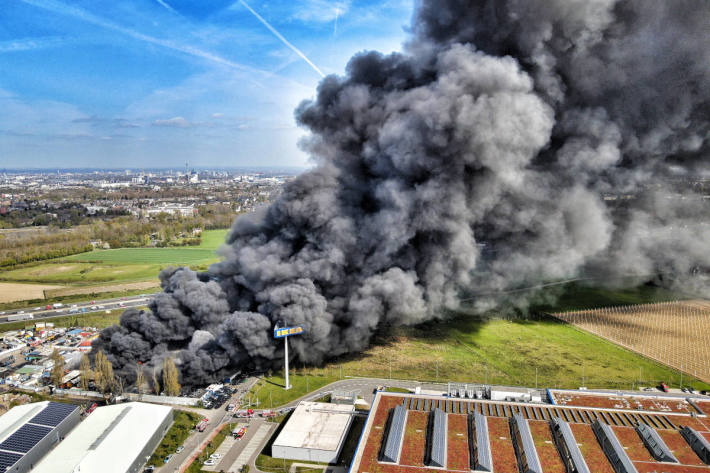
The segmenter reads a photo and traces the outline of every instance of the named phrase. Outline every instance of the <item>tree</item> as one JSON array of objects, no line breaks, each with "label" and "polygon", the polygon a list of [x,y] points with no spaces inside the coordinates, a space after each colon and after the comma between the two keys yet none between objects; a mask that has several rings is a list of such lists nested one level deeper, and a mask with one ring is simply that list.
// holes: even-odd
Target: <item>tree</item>
[{"label": "tree", "polygon": [[144,392],[144,386],[146,382],[143,365],[142,364],[138,364],[136,368],[137,375],[136,382],[136,386],[138,394],[143,394]]},{"label": "tree", "polygon": [[95,383],[98,390],[103,394],[110,393],[113,389],[115,385],[115,382],[112,364],[101,350],[98,350],[94,363],[95,373]]},{"label": "tree", "polygon": [[156,395],[160,395],[160,386],[156,367],[153,367],[152,377],[153,379],[153,388]]},{"label": "tree", "polygon": [[50,373],[50,377],[51,381],[54,385],[58,387],[62,382],[65,372],[65,361],[63,357],[55,347],[51,355],[51,359],[54,363]]},{"label": "tree", "polygon": [[163,386],[167,396],[179,396],[181,388],[178,377],[178,371],[175,365],[173,357],[169,357],[164,360],[163,367]]},{"label": "tree", "polygon": [[92,377],[91,363],[89,358],[87,354],[84,354],[81,359],[80,364],[80,388],[83,390],[88,390],[89,388],[90,381]]}]

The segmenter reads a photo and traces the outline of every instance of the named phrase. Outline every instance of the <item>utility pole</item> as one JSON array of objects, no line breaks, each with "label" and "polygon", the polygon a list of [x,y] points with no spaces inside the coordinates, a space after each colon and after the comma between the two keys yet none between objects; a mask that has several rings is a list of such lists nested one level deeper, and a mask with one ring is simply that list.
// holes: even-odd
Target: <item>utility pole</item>
[{"label": "utility pole", "polygon": [[436,363],[436,381],[438,384],[439,374],[439,362],[437,358]]},{"label": "utility pole", "polygon": [[272,395],[272,390],[269,391],[270,408],[273,408]]},{"label": "utility pole", "polygon": [[342,364],[339,365],[340,371],[340,380],[344,379],[343,378],[342,371]]},{"label": "utility pole", "polygon": [[392,379],[392,359],[390,355],[389,362],[389,378]]},{"label": "utility pole", "polygon": [[536,366],[535,371],[535,388],[538,389],[538,369]]},{"label": "utility pole", "polygon": [[309,387],[309,379],[307,373],[306,376],[306,391],[307,393],[310,392]]}]

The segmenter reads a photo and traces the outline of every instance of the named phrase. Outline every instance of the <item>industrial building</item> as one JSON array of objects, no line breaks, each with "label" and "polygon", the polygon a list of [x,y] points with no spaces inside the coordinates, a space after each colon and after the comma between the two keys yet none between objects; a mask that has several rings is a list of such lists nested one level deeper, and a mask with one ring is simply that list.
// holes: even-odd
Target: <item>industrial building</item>
[{"label": "industrial building", "polygon": [[355,413],[355,407],[350,404],[336,404],[302,401],[293,412],[288,421],[272,445],[272,454],[274,458],[331,463],[337,461]]},{"label": "industrial building", "polygon": [[135,402],[127,403],[97,408],[33,469],[31,473],[65,473],[86,472],[117,473],[138,473],[157,446],[173,422],[172,407]]},{"label": "industrial building", "polygon": [[46,401],[16,406],[0,417],[0,471],[10,473],[24,473],[30,471],[52,447],[63,439],[80,421],[79,407],[75,405]]},{"label": "industrial building", "polygon": [[[689,473],[710,470],[710,420],[704,412],[698,412],[688,403],[677,399],[669,406],[664,397],[650,403],[644,395],[610,393],[605,397],[598,395],[580,395],[595,406],[575,406],[535,403],[526,400],[517,402],[475,398],[475,387],[456,387],[456,395],[413,394],[377,392],[350,469],[350,473],[421,473],[422,469],[447,471],[543,473],[547,471],[578,473],[597,473],[601,471],[620,473],[649,473],[658,472]],[[565,402],[583,402],[570,395],[561,400]],[[613,407],[599,407],[600,403]]]}]

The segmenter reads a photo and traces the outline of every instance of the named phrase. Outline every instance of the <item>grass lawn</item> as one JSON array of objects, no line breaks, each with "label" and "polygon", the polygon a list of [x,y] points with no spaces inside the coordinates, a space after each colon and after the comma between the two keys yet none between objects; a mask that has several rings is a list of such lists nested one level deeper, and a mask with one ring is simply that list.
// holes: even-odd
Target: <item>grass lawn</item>
[{"label": "grass lawn", "polygon": [[[391,366],[392,378],[446,382],[455,381],[527,386],[577,388],[583,384],[590,388],[604,388],[631,389],[642,371],[644,385],[654,385],[663,380],[675,388],[679,385],[681,373],[551,318],[528,321],[522,320],[512,321],[461,315],[447,322],[433,322],[414,327],[400,327],[380,336],[370,349],[361,354],[344,357],[319,368],[297,368],[291,375],[292,390],[285,391],[280,373],[260,381],[252,390],[252,396],[259,399],[260,407],[276,407],[306,394],[306,377],[311,392],[331,382],[344,377],[373,377],[388,378]],[[708,385],[684,375],[684,384],[690,384],[697,389],[710,389]]]},{"label": "grass lawn", "polygon": [[192,412],[188,412],[180,410],[174,410],[174,422],[148,461],[148,465],[162,466],[164,458],[169,454],[175,453],[176,448],[184,443],[191,431],[199,421],[201,417],[200,415]]}]

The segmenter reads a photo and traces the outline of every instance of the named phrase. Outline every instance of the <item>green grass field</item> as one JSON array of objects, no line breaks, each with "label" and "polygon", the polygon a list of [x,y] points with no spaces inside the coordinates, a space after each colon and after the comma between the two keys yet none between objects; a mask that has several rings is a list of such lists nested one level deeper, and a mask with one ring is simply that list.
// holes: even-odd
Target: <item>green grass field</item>
[{"label": "green grass field", "polygon": [[157,248],[124,248],[104,250],[95,250],[91,252],[74,255],[61,259],[65,261],[90,262],[125,264],[151,264],[174,265],[191,265],[208,263],[217,260],[215,251],[224,240],[226,236],[227,230],[210,230],[203,232],[201,245],[197,247]]},{"label": "green grass field", "polygon": [[190,266],[199,270],[204,270],[213,262],[219,261],[215,250],[224,240],[227,230],[210,230],[203,233],[201,246],[197,247],[159,248],[125,248],[105,250],[97,250],[39,264],[29,265],[12,270],[1,272],[0,280],[16,282],[32,282],[77,285],[85,285],[99,283],[120,283],[150,280],[156,280],[160,270],[168,266]]},{"label": "green grass field", "polygon": [[182,247],[180,248],[124,248],[104,250],[95,250],[91,252],[74,255],[63,259],[63,261],[80,261],[106,263],[129,264],[160,264],[187,265],[205,263],[215,259],[214,250],[198,248]]},{"label": "green grass field", "polygon": [[[371,377],[388,378],[392,378],[442,382],[453,381],[528,386],[574,388],[584,385],[590,388],[630,389],[639,385],[655,385],[662,380],[675,387],[679,385],[681,373],[568,325],[549,318],[535,321],[491,319],[468,315],[461,315],[447,322],[433,322],[412,328],[395,328],[388,334],[382,334],[368,351],[332,362],[321,368],[298,367],[291,375],[292,390],[283,391],[284,380],[280,373],[260,381],[250,393],[253,401],[257,398],[261,407],[276,407],[334,381],[348,377]],[[710,389],[706,384],[684,375],[683,386],[691,385],[698,389]]]},{"label": "green grass field", "polygon": [[207,230],[202,233],[201,238],[201,243],[199,248],[206,249],[216,250],[221,244],[225,242],[226,237],[229,230],[227,229],[219,229],[217,230]]}]

